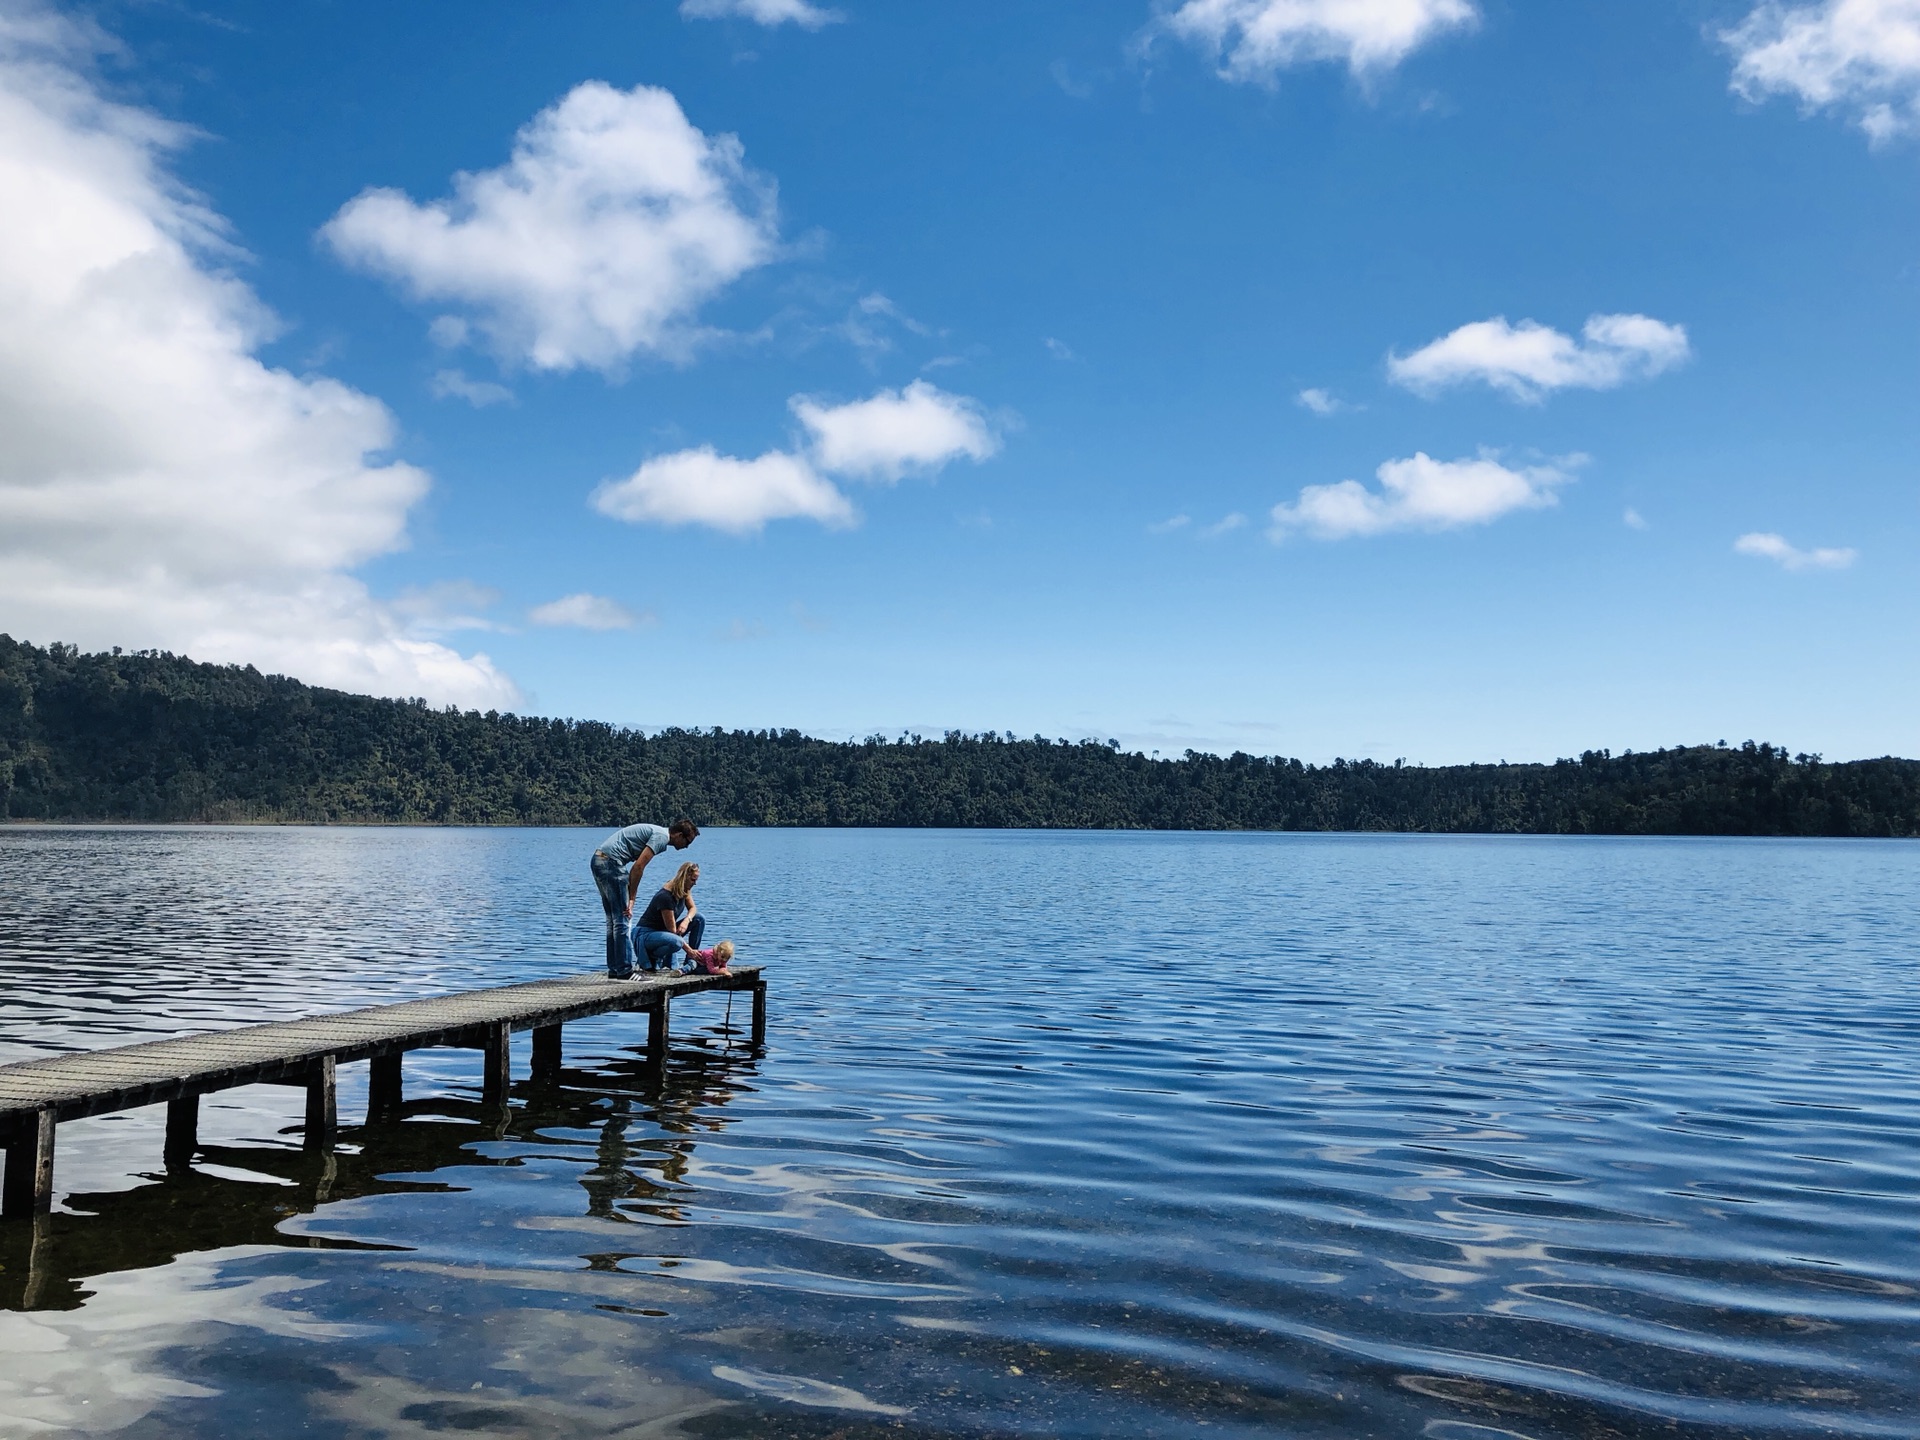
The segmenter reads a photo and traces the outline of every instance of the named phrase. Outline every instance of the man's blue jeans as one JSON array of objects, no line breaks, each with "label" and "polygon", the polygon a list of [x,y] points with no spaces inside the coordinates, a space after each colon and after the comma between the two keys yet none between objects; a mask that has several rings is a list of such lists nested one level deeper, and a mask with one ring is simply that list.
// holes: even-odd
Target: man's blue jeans
[{"label": "man's blue jeans", "polygon": [[699,948],[704,931],[705,917],[697,912],[691,919],[685,937],[669,931],[634,931],[634,949],[647,970],[667,969],[679,963],[685,947]]},{"label": "man's blue jeans", "polygon": [[606,953],[608,974],[613,978],[625,979],[633,973],[634,959],[627,916],[627,884],[623,867],[602,852],[596,851],[592,858],[591,869],[602,900],[606,918]]}]

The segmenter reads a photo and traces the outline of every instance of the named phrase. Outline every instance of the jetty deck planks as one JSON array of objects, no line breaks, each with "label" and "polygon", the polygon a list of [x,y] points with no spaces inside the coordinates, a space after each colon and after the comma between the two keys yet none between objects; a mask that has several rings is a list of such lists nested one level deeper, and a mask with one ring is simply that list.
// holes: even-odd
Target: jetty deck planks
[{"label": "jetty deck planks", "polygon": [[718,990],[752,994],[752,1038],[756,1049],[764,1043],[766,987],[759,967],[738,967],[727,975],[643,976],[621,982],[597,975],[551,979],[92,1051],[52,1056],[0,1066],[0,1142],[5,1148],[5,1171],[0,1177],[0,1212],[9,1217],[45,1213],[51,1202],[54,1128],[58,1122],[168,1101],[168,1160],[182,1163],[195,1146],[198,1095],[242,1085],[279,1082],[307,1087],[307,1144],[321,1149],[332,1143],[335,1068],[359,1060],[375,1060],[374,1108],[392,1109],[399,1097],[398,1057],[408,1050],[433,1047],[475,1048],[485,1055],[483,1095],[490,1104],[506,1102],[508,1038],[514,1030],[535,1031],[535,1075],[557,1073],[562,1024],[606,1013],[644,1011],[650,1015],[648,1063],[658,1073],[664,1070],[668,1003],[678,995]]}]

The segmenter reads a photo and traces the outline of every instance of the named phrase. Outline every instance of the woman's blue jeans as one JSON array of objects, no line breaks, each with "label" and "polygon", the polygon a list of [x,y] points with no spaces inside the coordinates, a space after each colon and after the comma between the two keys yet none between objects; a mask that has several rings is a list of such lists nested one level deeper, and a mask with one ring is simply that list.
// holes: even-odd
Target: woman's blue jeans
[{"label": "woman's blue jeans", "polygon": [[591,869],[603,903],[607,923],[606,942],[607,967],[609,977],[623,979],[633,974],[634,958],[627,915],[627,884],[623,866],[602,852],[596,851],[592,858]]},{"label": "woman's blue jeans", "polygon": [[692,918],[684,937],[669,931],[634,931],[633,940],[635,950],[645,969],[652,970],[670,968],[679,962],[686,946],[698,949],[704,932],[705,917],[697,912]]}]

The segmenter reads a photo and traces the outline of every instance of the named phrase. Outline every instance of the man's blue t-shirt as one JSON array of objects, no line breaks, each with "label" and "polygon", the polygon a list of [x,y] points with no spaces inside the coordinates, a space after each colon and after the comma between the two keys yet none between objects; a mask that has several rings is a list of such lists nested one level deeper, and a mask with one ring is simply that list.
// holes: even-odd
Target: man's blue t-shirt
[{"label": "man's blue t-shirt", "polygon": [[652,824],[642,823],[628,826],[616,831],[597,848],[622,866],[632,863],[645,850],[656,856],[669,847],[670,837],[667,828]]}]

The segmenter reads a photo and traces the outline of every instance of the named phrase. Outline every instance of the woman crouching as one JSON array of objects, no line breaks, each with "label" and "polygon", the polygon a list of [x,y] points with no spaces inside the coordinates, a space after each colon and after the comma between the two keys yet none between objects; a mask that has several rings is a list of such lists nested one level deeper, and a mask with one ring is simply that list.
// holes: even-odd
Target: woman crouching
[{"label": "woman crouching", "polygon": [[634,925],[633,947],[642,969],[651,972],[726,974],[735,950],[733,942],[724,939],[711,949],[700,949],[706,923],[690,893],[701,875],[697,864],[685,863],[653,897]]},{"label": "woman crouching", "polygon": [[691,895],[701,873],[697,864],[684,863],[661,889],[656,892],[634,923],[633,946],[642,968],[648,971],[670,970],[676,967],[683,953],[698,949],[706,923]]}]

